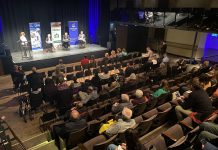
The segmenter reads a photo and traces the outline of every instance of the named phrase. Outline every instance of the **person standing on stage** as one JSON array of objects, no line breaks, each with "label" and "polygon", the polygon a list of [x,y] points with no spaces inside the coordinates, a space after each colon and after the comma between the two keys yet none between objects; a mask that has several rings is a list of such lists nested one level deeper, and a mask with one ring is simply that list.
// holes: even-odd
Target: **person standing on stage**
[{"label": "person standing on stage", "polygon": [[79,46],[81,48],[85,48],[86,41],[85,34],[84,35],[83,31],[81,31],[78,38]]},{"label": "person standing on stage", "polygon": [[24,56],[27,57],[27,50],[28,42],[25,36],[25,33],[24,32],[20,32],[20,38],[21,48],[23,52],[24,50]]},{"label": "person standing on stage", "polygon": [[67,32],[65,32],[65,34],[63,36],[63,42],[62,46],[66,49],[69,49],[67,48],[71,45],[69,44],[70,38]]},{"label": "person standing on stage", "polygon": [[52,39],[51,34],[47,34],[46,41],[46,47],[47,51],[52,52],[53,52],[53,43]]}]

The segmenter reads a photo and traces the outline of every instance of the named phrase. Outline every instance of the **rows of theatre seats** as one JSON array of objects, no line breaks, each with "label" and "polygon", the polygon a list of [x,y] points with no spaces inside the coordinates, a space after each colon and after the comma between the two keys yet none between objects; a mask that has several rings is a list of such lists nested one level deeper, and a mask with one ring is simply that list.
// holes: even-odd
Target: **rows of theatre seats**
[{"label": "rows of theatre seats", "polygon": [[[98,131],[100,127],[101,123],[103,123],[112,118],[116,118],[116,115],[110,113],[112,104],[115,102],[119,101],[120,92],[124,93],[128,93],[130,95],[138,88],[142,89],[145,95],[149,95],[160,86],[153,84],[150,85],[144,84],[139,83],[131,88],[121,87],[121,90],[116,91],[107,95],[102,95],[95,104],[91,104],[86,110],[83,114],[80,114],[89,121],[89,126],[79,131],[74,133],[70,133],[69,137],[66,141],[60,140],[65,144],[68,149],[77,146],[78,143],[85,143],[82,145],[89,149],[105,149],[105,147],[115,139],[117,138],[117,135],[113,136],[114,137],[108,139],[102,135],[98,135]],[[141,136],[161,125],[168,120],[169,115],[174,114],[169,112],[174,110],[172,105],[168,102],[171,100],[171,93],[166,94],[158,98],[150,98],[149,102],[145,104],[141,104],[137,106],[133,109],[133,115],[135,118],[138,125],[135,129],[141,132]],[[135,62],[135,73],[139,74],[142,73],[146,73],[153,70],[158,69],[158,65],[152,65],[148,62],[147,58],[141,58],[139,54],[135,53],[138,55],[132,54],[127,57],[131,56],[130,59],[122,60],[121,65],[123,68],[127,62]],[[171,92],[178,90],[178,88],[186,83],[184,82],[191,78],[191,74],[178,75],[178,72],[172,75],[177,75],[173,80],[168,80],[171,87]],[[50,121],[47,122],[43,121],[43,116],[39,118],[41,118],[42,122],[41,127],[43,127],[43,130],[46,130],[48,126]],[[74,74],[76,70],[78,72],[76,65],[74,70],[67,69],[67,75]],[[52,74],[48,72],[48,77]],[[70,80],[69,75],[66,79]],[[46,76],[46,72],[41,74],[45,74],[44,78]],[[113,66],[114,64],[110,64],[109,66]],[[115,68],[111,67],[111,71]],[[57,121],[55,119],[50,122]],[[119,64],[119,62],[115,64],[115,65]],[[85,78],[83,74],[82,78]],[[60,96],[61,98],[66,96]],[[74,71],[73,73],[70,71]]]},{"label": "rows of theatre seats", "polygon": [[[88,127],[76,132],[70,134],[68,139],[65,141],[61,140],[61,143],[65,143],[62,145],[66,145],[67,148],[72,148],[78,145],[76,144],[86,142],[82,145],[87,149],[105,149],[107,146],[109,144],[119,137],[119,135],[116,135],[108,139],[103,135],[97,135],[101,124],[106,122],[110,119],[115,118],[118,114],[113,114],[109,111],[111,111],[111,107],[113,103],[119,101],[119,97],[120,93],[118,92],[115,97],[111,96],[103,99],[105,101],[100,102],[89,107],[86,112],[81,114],[83,118],[86,118],[88,122]],[[171,101],[171,93],[177,90],[181,86],[187,83],[183,82],[190,78],[190,74],[186,74],[175,78],[177,80],[171,80],[169,85],[178,85],[176,86],[171,86],[171,92],[166,94],[164,94],[157,98],[151,98],[148,103],[140,104],[133,108],[133,116],[137,124],[135,130],[139,131],[141,137],[142,136],[163,124],[167,121],[169,117],[176,117],[171,115],[176,113],[170,113],[174,110],[173,107],[169,101]],[[158,85],[150,85],[152,86],[141,87],[145,95],[149,95],[151,93],[159,87]],[[129,91],[128,94],[131,95],[135,91]],[[87,136],[89,140],[87,142]]]}]

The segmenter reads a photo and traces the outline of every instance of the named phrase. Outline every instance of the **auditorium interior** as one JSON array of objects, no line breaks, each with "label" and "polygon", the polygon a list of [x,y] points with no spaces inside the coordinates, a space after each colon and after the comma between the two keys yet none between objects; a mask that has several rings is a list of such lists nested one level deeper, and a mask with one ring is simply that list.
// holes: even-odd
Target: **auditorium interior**
[{"label": "auditorium interior", "polygon": [[218,150],[218,145],[218,0],[71,0],[0,0],[0,150],[169,150]]}]

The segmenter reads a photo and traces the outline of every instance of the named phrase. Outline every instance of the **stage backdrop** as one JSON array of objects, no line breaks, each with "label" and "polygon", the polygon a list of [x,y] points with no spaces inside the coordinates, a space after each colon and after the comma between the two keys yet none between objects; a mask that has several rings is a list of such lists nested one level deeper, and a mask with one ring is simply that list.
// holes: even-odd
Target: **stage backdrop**
[{"label": "stage backdrop", "polygon": [[55,48],[61,44],[61,38],[62,40],[61,36],[62,38],[61,29],[61,22],[51,22],[51,33],[53,44]]},{"label": "stage backdrop", "polygon": [[69,29],[70,43],[70,45],[76,45],[78,40],[78,21],[69,21],[68,23]]},{"label": "stage backdrop", "polygon": [[41,37],[40,22],[35,22],[33,23],[29,23],[30,35],[31,44],[32,48],[33,51],[37,51],[42,50],[42,44]]}]

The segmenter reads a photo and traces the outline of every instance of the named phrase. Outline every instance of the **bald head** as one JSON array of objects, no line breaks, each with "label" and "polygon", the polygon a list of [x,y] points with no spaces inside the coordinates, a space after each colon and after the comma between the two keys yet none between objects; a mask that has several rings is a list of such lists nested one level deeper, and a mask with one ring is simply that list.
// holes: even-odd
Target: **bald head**
[{"label": "bald head", "polygon": [[80,115],[78,111],[76,110],[72,110],[70,115],[71,117],[71,119],[75,120],[79,119]]},{"label": "bald head", "polygon": [[132,110],[126,107],[124,107],[122,113],[123,117],[127,119],[131,119],[132,115]]}]

